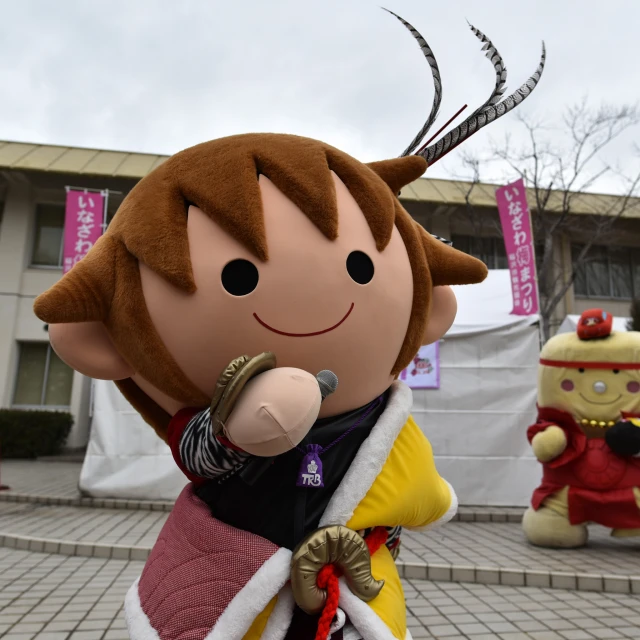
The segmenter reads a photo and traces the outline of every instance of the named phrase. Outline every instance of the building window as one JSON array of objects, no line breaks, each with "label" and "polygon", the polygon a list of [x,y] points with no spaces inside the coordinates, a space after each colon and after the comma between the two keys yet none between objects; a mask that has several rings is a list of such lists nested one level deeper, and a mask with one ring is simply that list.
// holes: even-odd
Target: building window
[{"label": "building window", "polygon": [[454,248],[458,249],[483,261],[489,269],[508,269],[508,263],[503,238],[470,236],[460,235],[453,235],[452,240]]},{"label": "building window", "polygon": [[53,350],[49,343],[19,343],[19,361],[13,401],[13,406],[35,406],[68,407],[70,403],[73,375],[73,370],[62,361]]},{"label": "building window", "polygon": [[[574,292],[576,296],[591,298],[610,298],[627,300],[636,297],[640,297],[640,255],[640,250],[626,247],[592,246],[582,264],[578,265],[574,285]],[[583,247],[579,245],[572,245],[572,258],[575,263]]]},{"label": "building window", "polygon": [[[483,237],[460,235],[453,235],[452,240],[454,248],[458,249],[483,261],[489,269],[508,269],[508,262],[503,238],[489,237]],[[542,244],[535,244],[534,250],[535,250],[536,267],[539,272],[541,266],[544,247]]]},{"label": "building window", "polygon": [[35,234],[31,264],[35,266],[62,267],[62,261],[65,209],[64,205],[38,204],[36,208],[35,223]]}]

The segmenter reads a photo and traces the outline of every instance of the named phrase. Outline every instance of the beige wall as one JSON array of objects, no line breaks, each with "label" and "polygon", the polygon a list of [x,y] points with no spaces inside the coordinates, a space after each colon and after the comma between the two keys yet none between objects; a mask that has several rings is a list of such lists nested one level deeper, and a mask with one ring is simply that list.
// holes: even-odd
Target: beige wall
[{"label": "beige wall", "polygon": [[[114,212],[123,198],[136,182],[135,180],[44,173],[7,171],[0,174],[0,191],[3,195],[5,207],[0,227],[0,407],[11,407],[18,364],[18,341],[48,343],[48,336],[43,324],[34,314],[32,308],[34,298],[53,285],[62,275],[62,270],[57,268],[33,267],[29,265],[34,240],[36,203],[65,204],[65,186],[110,190],[109,211]],[[85,446],[88,440],[89,424],[90,380],[74,372],[70,409],[74,419],[74,426],[67,442],[67,447],[76,448]]]},{"label": "beige wall", "polygon": [[[33,313],[32,307],[35,297],[55,283],[62,275],[62,269],[28,268],[33,240],[36,195],[28,181],[17,178],[9,182],[6,196],[4,213],[0,227],[0,316],[0,402],[3,407],[11,407],[18,362],[18,341],[48,342],[48,336],[43,324]],[[90,381],[76,372],[73,382],[70,410],[74,418],[74,425],[66,446],[74,448],[86,445],[88,438],[88,404]],[[64,189],[58,196],[60,202],[64,202]]]}]

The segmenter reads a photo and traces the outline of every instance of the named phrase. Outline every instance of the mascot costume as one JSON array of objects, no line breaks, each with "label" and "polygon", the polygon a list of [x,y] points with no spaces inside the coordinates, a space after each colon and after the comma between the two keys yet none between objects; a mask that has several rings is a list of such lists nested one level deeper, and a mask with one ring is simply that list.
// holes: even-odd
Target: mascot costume
[{"label": "mascot costume", "polygon": [[496,85],[487,101],[458,126],[414,154],[438,114],[441,96],[440,74],[431,50],[414,27],[399,18],[417,39],[434,76],[435,100],[428,121],[400,158],[365,164],[322,142],[291,135],[247,134],[211,141],[177,153],[135,185],[94,249],[53,287],[35,301],[35,314],[48,324],[52,346],[68,365],[88,376],[115,381],[122,393],[172,450],[176,462],[191,481],[179,497],[141,575],[126,596],[126,619],[133,640],[258,640],[388,640],[409,638],[403,592],[395,561],[401,527],[424,528],[447,522],[457,510],[456,494],[436,470],[430,444],[411,417],[411,391],[397,378],[423,345],[439,340],[455,320],[456,302],[449,285],[479,283],[487,274],[485,265],[426,232],[400,205],[399,192],[451,149],[522,102],[538,84],[545,53],[535,74],[511,96],[503,97],[506,73],[502,59],[485,35],[474,29],[495,69]]},{"label": "mascot costume", "polygon": [[558,335],[548,340],[541,353],[538,380],[538,421],[528,429],[528,437],[536,457],[543,465],[543,482],[534,492],[531,506],[525,514],[523,524],[526,537],[533,544],[546,547],[571,548],[585,546],[588,538],[587,523],[596,523],[611,529],[611,535],[618,537],[640,536],[640,332],[612,332],[612,315],[595,308],[582,314],[576,332]]}]

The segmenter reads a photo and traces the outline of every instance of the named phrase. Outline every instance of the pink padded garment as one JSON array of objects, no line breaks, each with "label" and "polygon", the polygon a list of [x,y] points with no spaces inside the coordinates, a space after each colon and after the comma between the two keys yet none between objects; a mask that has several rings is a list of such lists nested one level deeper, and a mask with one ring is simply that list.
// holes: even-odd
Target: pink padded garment
[{"label": "pink padded garment", "polygon": [[180,495],[171,514],[161,532],[143,571],[139,585],[139,595],[142,608],[161,640],[203,640],[231,601],[261,567],[278,549],[276,545],[250,533],[236,529],[213,518],[208,508],[193,492],[193,485],[188,485]]}]

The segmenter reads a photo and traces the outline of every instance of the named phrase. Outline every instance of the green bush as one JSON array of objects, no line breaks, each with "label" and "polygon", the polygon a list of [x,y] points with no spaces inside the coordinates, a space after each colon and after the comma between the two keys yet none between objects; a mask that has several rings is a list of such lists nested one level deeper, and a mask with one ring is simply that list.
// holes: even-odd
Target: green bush
[{"label": "green bush", "polygon": [[67,412],[32,410],[0,409],[0,455],[2,459],[13,458],[32,458],[55,455],[59,454],[66,441],[73,423],[73,416]]}]

